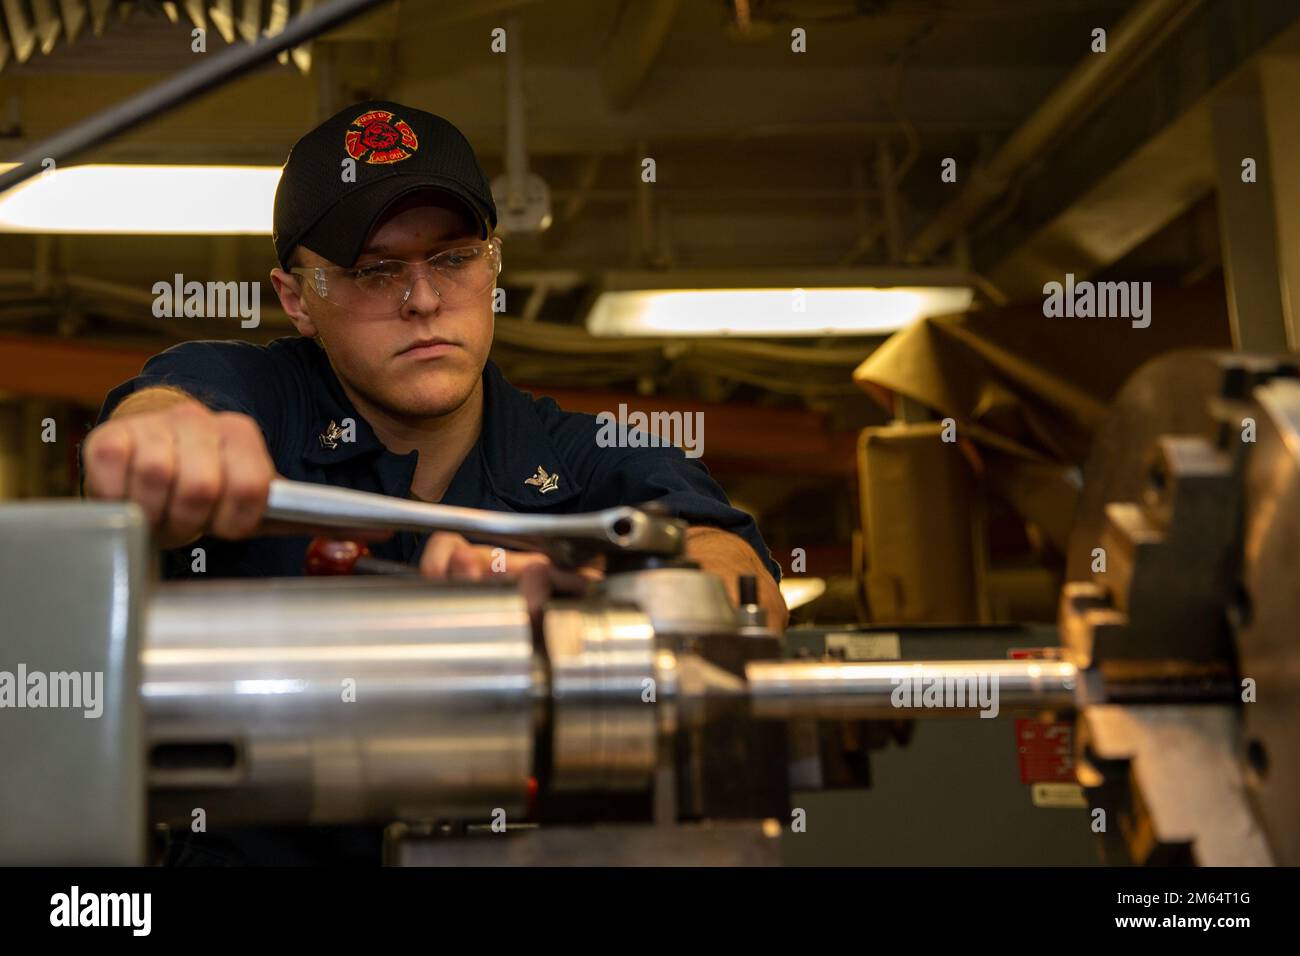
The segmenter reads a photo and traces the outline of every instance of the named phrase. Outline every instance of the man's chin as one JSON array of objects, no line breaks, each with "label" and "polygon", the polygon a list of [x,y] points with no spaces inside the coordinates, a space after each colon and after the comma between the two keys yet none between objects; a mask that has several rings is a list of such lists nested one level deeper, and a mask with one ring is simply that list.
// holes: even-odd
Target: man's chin
[{"label": "man's chin", "polygon": [[435,385],[423,382],[424,388],[414,384],[410,389],[383,396],[385,404],[393,411],[409,418],[426,418],[442,416],[455,411],[463,405],[473,391],[474,381],[460,381],[458,376],[455,382],[440,382]]}]

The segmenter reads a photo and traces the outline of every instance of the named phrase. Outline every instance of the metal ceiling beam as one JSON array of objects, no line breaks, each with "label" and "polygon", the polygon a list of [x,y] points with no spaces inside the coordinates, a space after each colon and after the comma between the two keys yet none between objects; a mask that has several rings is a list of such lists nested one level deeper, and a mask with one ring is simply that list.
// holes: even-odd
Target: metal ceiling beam
[{"label": "metal ceiling beam", "polygon": [[1265,121],[1268,135],[1267,174],[1270,180],[1274,199],[1271,219],[1262,226],[1276,231],[1277,265],[1274,281],[1281,289],[1283,307],[1281,316],[1287,350],[1300,350],[1300,225],[1296,221],[1295,210],[1300,207],[1300,171],[1295,160],[1300,151],[1300,126],[1296,118],[1297,104],[1300,100],[1300,57],[1264,57],[1260,65]]},{"label": "metal ceiling beam", "polygon": [[1088,53],[988,161],[966,177],[966,185],[954,200],[942,208],[912,242],[907,255],[911,262],[923,262],[959,236],[982,211],[1006,191],[1013,178],[1056,141],[1061,134],[1096,108],[1102,95],[1114,92],[1121,78],[1132,71],[1171,30],[1199,5],[1202,0],[1141,0],[1108,34],[1105,53]]},{"label": "metal ceiling beam", "polygon": [[[1234,346],[1242,350],[1275,353],[1300,348],[1300,236],[1292,212],[1300,203],[1300,180],[1294,158],[1300,147],[1300,132],[1295,119],[1295,105],[1300,99],[1300,56],[1261,56],[1254,70],[1220,93],[1213,104],[1215,153],[1217,162],[1220,242]],[[1243,181],[1243,161],[1254,163],[1254,176]]]},{"label": "metal ceiling beam", "polygon": [[[1218,94],[1211,105],[1214,153],[1218,189],[1216,204],[1220,227],[1220,250],[1234,345],[1240,349],[1262,352],[1285,351],[1287,346],[1283,293],[1279,280],[1278,239],[1273,212],[1278,208],[1273,188],[1273,166],[1258,68],[1252,70]],[[1255,182],[1242,182],[1242,160],[1248,157],[1257,163]]]},{"label": "metal ceiling beam", "polygon": [[1045,282],[1058,281],[1069,271],[1081,280],[1119,260],[1181,214],[1215,187],[1214,162],[1209,150],[1210,128],[1208,110],[1197,108],[1159,132],[1101,180],[1072,201],[1063,211],[1022,240],[1014,250],[983,273],[990,283],[1012,302],[1040,295]]},{"label": "metal ceiling beam", "polygon": [[1072,271],[1079,279],[1112,265],[1206,196],[1216,185],[1210,105],[1219,88],[1252,67],[1252,57],[1281,45],[1300,46],[1300,2],[1272,3],[1267,0],[1209,0],[1180,34],[1091,122],[1075,130],[1068,146],[1055,150],[1024,180],[1014,215],[973,241],[974,267],[1013,300],[1041,294],[1042,284]]},{"label": "metal ceiling beam", "polygon": [[601,76],[606,102],[615,110],[625,110],[633,104],[659,56],[678,10],[681,0],[641,0],[625,6],[614,33],[607,46],[601,63]]}]

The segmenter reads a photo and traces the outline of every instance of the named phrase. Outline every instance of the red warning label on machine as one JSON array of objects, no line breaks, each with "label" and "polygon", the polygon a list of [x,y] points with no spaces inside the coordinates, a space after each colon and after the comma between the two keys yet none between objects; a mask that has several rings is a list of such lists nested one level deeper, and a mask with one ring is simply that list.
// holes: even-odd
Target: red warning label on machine
[{"label": "red warning label on machine", "polygon": [[1021,783],[1028,784],[1043,782],[1074,781],[1073,758],[1073,723],[1064,721],[1048,722],[1032,719],[1016,719],[1015,728]]}]

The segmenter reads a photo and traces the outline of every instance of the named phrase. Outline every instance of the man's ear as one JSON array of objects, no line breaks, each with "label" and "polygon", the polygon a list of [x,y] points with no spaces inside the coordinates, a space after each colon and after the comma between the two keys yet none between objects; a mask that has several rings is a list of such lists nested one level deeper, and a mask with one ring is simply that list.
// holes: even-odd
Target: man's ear
[{"label": "man's ear", "polygon": [[319,333],[306,307],[306,284],[304,278],[277,268],[271,271],[270,276],[274,288],[284,311],[300,334],[306,337],[314,337]]}]

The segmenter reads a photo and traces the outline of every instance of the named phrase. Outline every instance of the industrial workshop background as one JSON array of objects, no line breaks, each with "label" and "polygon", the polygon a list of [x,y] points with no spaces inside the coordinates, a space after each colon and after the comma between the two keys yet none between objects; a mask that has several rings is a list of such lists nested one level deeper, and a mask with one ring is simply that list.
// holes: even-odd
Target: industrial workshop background
[{"label": "industrial workshop background", "polygon": [[[820,614],[920,621],[937,614],[980,620],[1052,619],[1077,481],[1091,431],[1122,380],[1154,353],[1181,346],[1283,347],[1296,332],[1298,170],[1294,161],[1300,4],[1288,2],[1042,0],[643,0],[500,0],[449,4],[396,2],[82,158],[95,164],[226,165],[277,168],[305,125],[356,99],[382,96],[444,113],[473,141],[489,173],[535,177],[548,198],[549,229],[532,222],[507,235],[495,358],[510,378],[582,411],[640,407],[707,412],[706,463],[735,500],[758,517],[779,562],[828,583]],[[42,223],[12,196],[0,202],[0,498],[75,494],[75,448],[108,389],[134,374],[147,356],[182,339],[236,337],[259,343],[293,331],[270,290],[269,201],[248,235],[185,235],[198,221],[162,224],[168,234],[106,234],[91,223]],[[193,30],[202,26],[210,52],[278,28],[299,3],[66,1],[5,4],[0,35],[0,145],[8,156],[194,62]],[[587,321],[605,290],[904,286],[951,289],[972,297],[969,312],[913,323],[881,352],[889,332],[789,335],[596,335]],[[858,453],[863,428],[946,415],[996,432],[966,474],[941,476],[925,505],[882,477],[869,490]],[[1140,334],[1122,334],[1115,319],[1073,324],[1040,322],[1043,284],[1065,277],[1154,282],[1158,319]],[[244,329],[237,318],[155,318],[153,285],[179,274],[194,280],[261,282],[261,323]],[[963,557],[935,563],[936,539],[912,533],[919,511],[926,527],[964,544]],[[920,561],[932,577],[923,594],[900,591]],[[510,25],[510,54],[494,53],[492,29]],[[880,455],[908,454],[888,432],[874,444]],[[59,422],[59,441],[42,441],[44,419]]]},{"label": "industrial workshop background", "polygon": [[[294,332],[271,291],[270,195],[289,147],[310,125],[359,99],[391,99],[446,116],[464,131],[500,191],[505,251],[493,357],[511,381],[572,409],[704,413],[703,460],[737,506],[753,513],[784,572],[793,625],[1045,625],[1057,621],[1062,584],[1086,576],[1089,554],[1070,551],[1086,463],[1107,409],[1138,367],[1176,349],[1231,349],[1273,354],[1300,347],[1300,2],[1273,0],[399,0],[285,53],[274,62],[0,195],[0,500],[77,495],[77,450],[107,393],[162,348],[187,339],[234,338],[259,344]],[[0,8],[0,162],[223,49],[281,30],[310,0],[8,0]],[[258,318],[159,314],[157,285],[184,281],[260,283]],[[1083,859],[1082,840],[1046,831],[1015,860]],[[238,190],[195,194],[187,166],[242,169]],[[1079,308],[1078,287],[1132,293],[1123,315]],[[698,297],[686,323],[655,307],[665,289]],[[878,296],[879,310],[836,312],[834,294]],[[963,455],[946,455],[932,437],[954,427]]]}]

